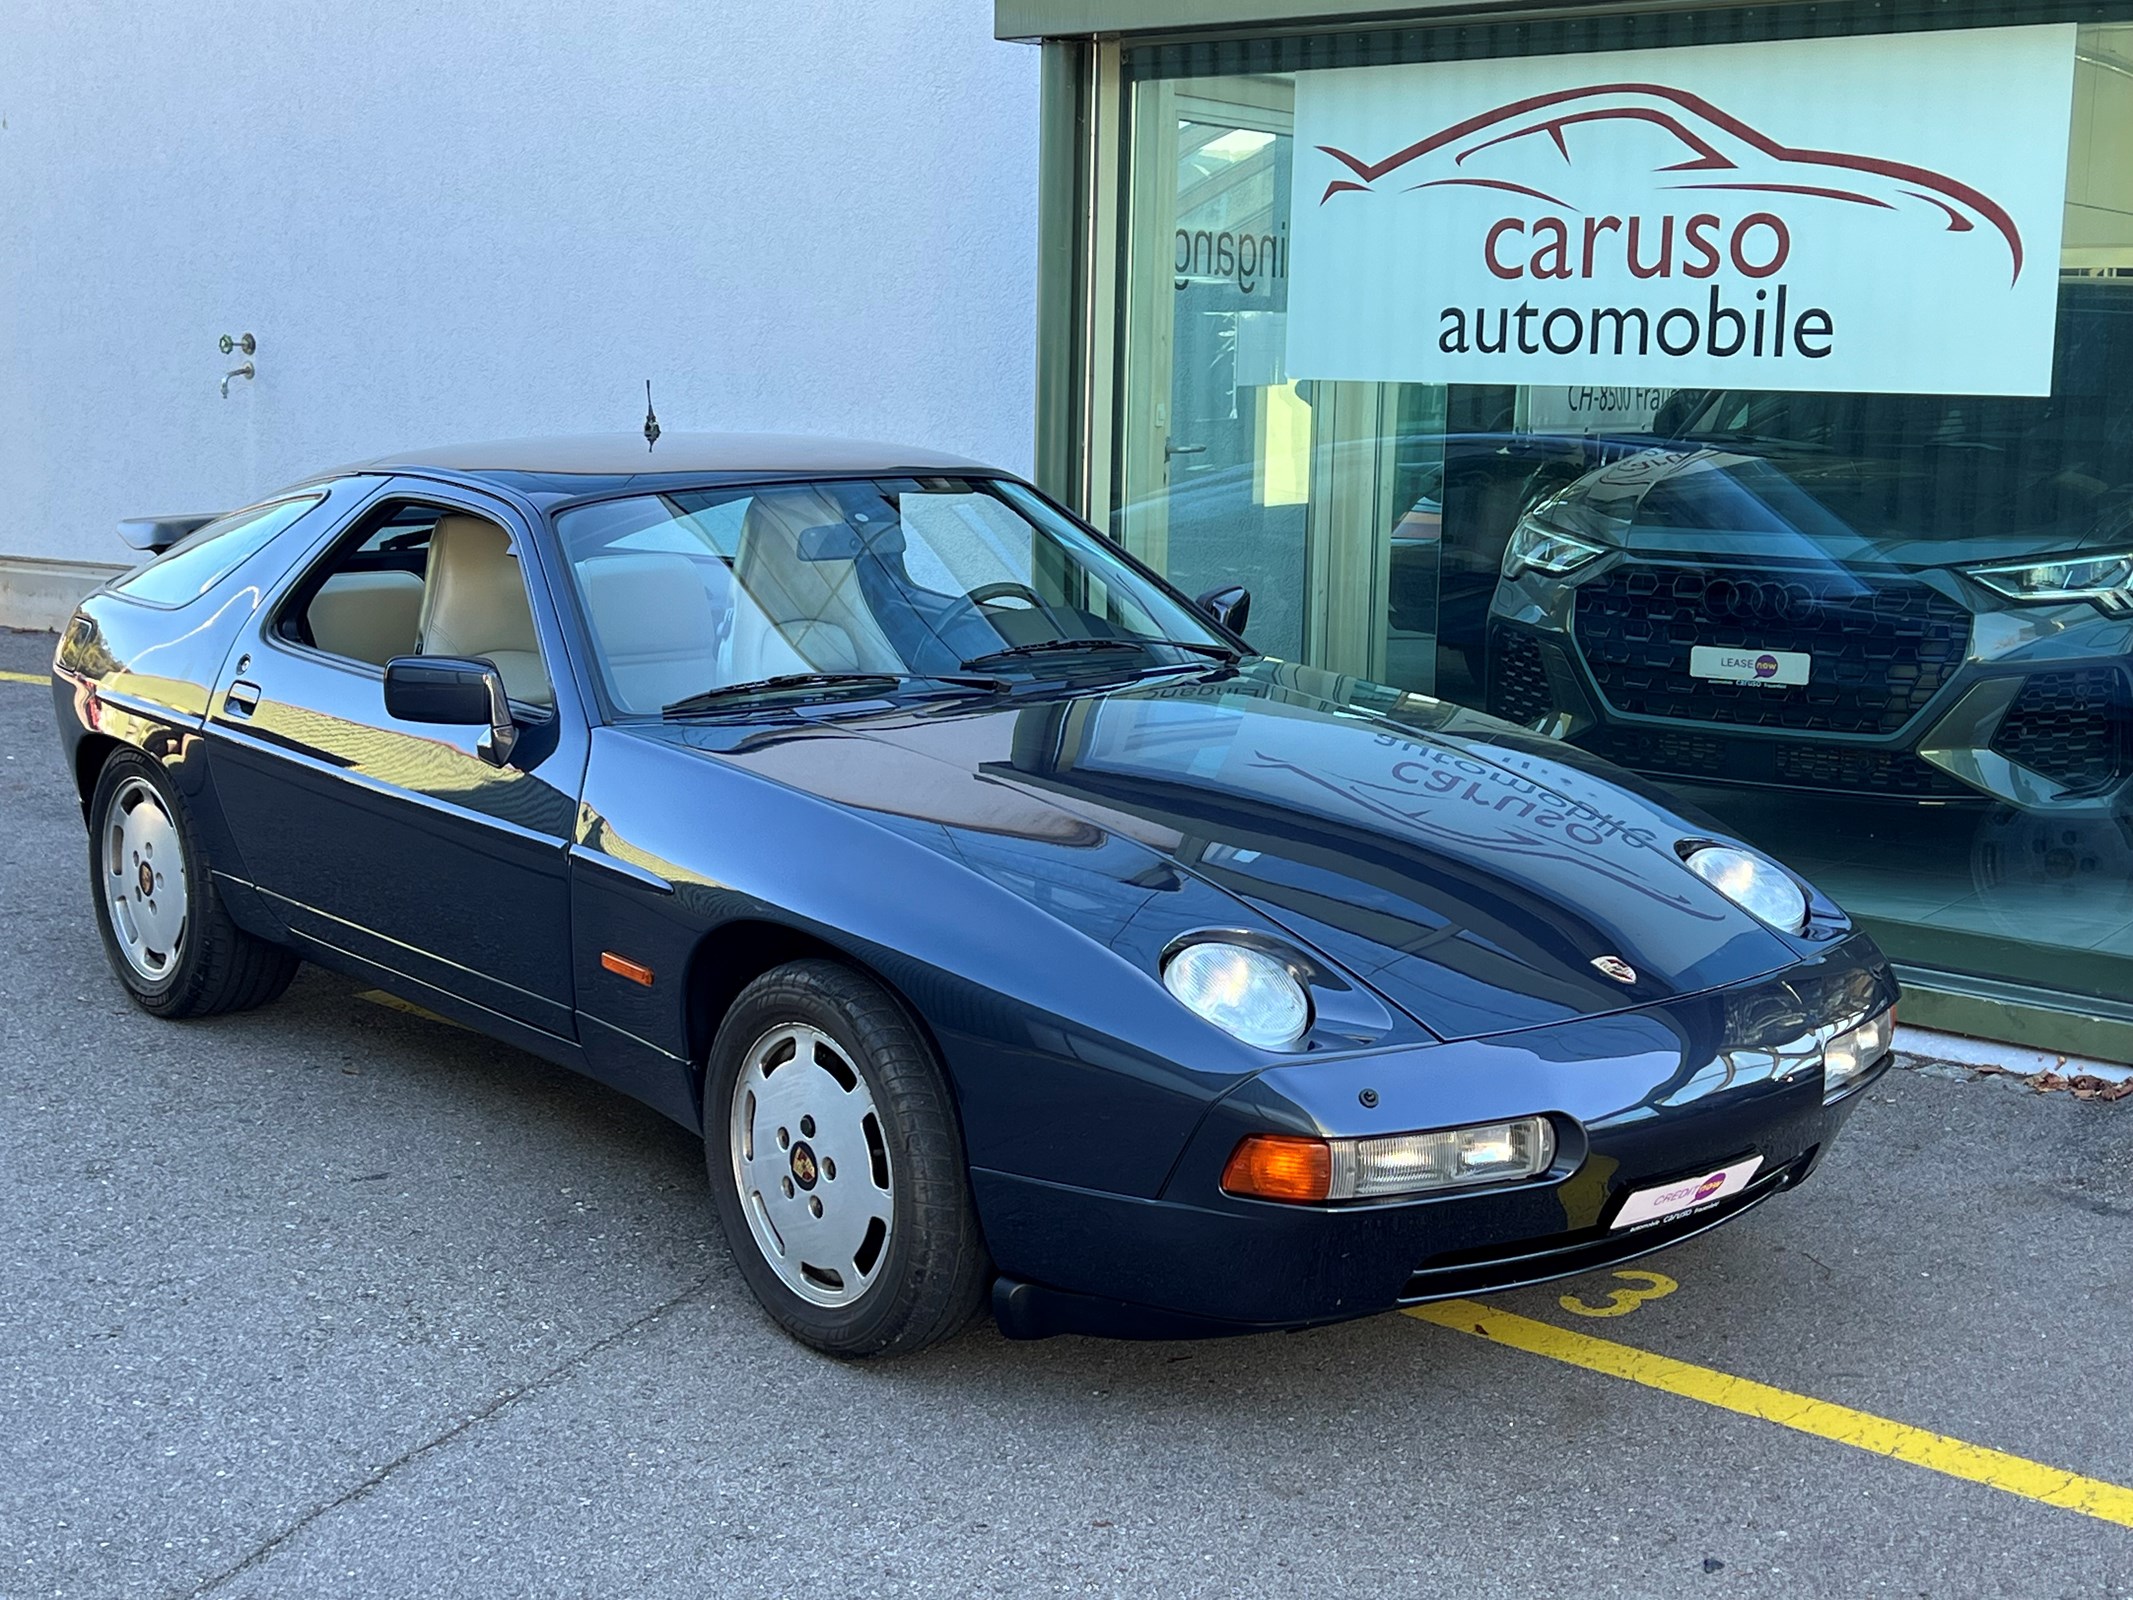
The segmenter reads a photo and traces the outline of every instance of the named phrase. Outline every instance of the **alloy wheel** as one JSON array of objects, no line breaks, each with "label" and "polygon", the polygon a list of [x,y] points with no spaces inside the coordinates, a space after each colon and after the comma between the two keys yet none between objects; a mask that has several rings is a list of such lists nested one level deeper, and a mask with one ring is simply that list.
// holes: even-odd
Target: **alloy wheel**
[{"label": "alloy wheel", "polygon": [[768,1031],[751,1046],[734,1087],[729,1124],[732,1171],[750,1231],[764,1259],[789,1290],[817,1306],[850,1306],[874,1282],[885,1260],[894,1214],[889,1153],[876,1103],[865,1079],[831,1035],[809,1025],[788,1025]]},{"label": "alloy wheel", "polygon": [[155,787],[143,777],[130,777],[117,789],[105,814],[102,860],[106,902],[118,947],[130,967],[145,980],[158,981],[170,975],[178,961],[187,924],[188,890],[182,844],[174,821]]}]

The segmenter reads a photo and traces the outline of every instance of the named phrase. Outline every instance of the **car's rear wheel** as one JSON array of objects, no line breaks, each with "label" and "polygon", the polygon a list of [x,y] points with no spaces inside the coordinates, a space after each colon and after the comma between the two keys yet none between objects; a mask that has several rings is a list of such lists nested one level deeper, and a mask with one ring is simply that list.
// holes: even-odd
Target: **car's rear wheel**
[{"label": "car's rear wheel", "polygon": [[232,922],[214,887],[207,857],[194,823],[161,765],[139,752],[121,751],[104,766],[92,795],[89,814],[92,893],[109,964],[134,1000],[153,1015],[175,1019],[251,1008],[275,998],[287,988],[299,963],[295,954],[245,933]]},{"label": "car's rear wheel", "polygon": [[971,1201],[959,1130],[943,1074],[927,1043],[893,997],[867,978],[833,961],[811,959],[776,968],[744,989],[721,1024],[704,1088],[707,1161],[718,1212],[737,1265],[762,1304],[794,1337],[832,1356],[862,1358],[912,1352],[958,1332],[978,1310],[989,1269]]}]

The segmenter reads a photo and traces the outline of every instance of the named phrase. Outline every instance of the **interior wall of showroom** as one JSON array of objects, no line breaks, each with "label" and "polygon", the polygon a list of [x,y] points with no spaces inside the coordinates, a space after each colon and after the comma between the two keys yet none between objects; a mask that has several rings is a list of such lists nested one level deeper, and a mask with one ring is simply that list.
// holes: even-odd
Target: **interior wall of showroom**
[{"label": "interior wall of showroom", "polygon": [[[144,7],[19,0],[0,14],[0,625],[47,627],[127,554],[113,527],[123,515],[232,508],[299,475],[399,448],[493,437],[640,427],[649,377],[664,428],[835,432],[906,440],[1026,469],[1032,437],[1038,51],[993,40],[988,8],[971,0],[908,0],[883,8],[820,0],[539,0],[476,8],[397,0],[319,7],[199,0]],[[256,335],[255,378],[220,382],[246,355],[217,349],[219,335]]]}]

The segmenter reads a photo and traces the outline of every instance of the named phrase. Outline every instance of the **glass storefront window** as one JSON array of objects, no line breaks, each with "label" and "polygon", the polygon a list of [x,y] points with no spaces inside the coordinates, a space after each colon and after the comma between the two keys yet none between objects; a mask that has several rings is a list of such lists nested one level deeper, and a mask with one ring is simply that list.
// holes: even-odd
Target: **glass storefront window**
[{"label": "glass storefront window", "polygon": [[[1492,713],[1642,772],[1817,880],[1910,966],[2109,1002],[2133,997],[2133,162],[2133,23],[2090,8],[1961,16],[1961,26],[2078,19],[2048,395],[1680,386],[1598,356],[1569,383],[1351,381],[1298,369],[1286,326],[1312,259],[1294,252],[1300,210],[1323,199],[1295,120],[1306,90],[1372,66],[1808,38],[1865,25],[1804,8],[1424,28],[1128,50],[1112,531],[1190,592],[1241,582],[1254,592],[1251,639],[1262,650]],[[1989,228],[1992,214],[1904,169],[1890,179],[1760,181],[1864,207],[1938,206],[1952,231]],[[1751,294],[1777,234],[1745,235],[1733,279],[1698,296]],[[1619,241],[1594,214],[1565,247],[1653,253],[1657,223]],[[1415,180],[1535,190],[1530,177],[1477,162]],[[1812,351],[1829,339],[1795,300],[1785,326]],[[1711,165],[1716,136],[1687,127],[1692,146],[1686,165]],[[1427,261],[1388,264],[1387,282],[1427,282]],[[2004,125],[2005,139],[2056,139],[2056,130]],[[1564,163],[1575,154],[1560,125],[1549,130]]]}]

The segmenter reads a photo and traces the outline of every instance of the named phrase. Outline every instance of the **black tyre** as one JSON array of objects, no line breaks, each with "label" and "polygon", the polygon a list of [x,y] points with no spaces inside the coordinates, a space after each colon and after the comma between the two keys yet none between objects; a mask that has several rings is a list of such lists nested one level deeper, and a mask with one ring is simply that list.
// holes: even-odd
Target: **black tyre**
[{"label": "black tyre", "polygon": [[89,806],[91,887],[98,923],[110,965],[135,1001],[152,1014],[172,1020],[246,1009],[274,1000],[287,988],[300,962],[293,953],[247,934],[231,921],[214,887],[209,862],[193,821],[160,763],[130,749],[114,755],[101,771]]},{"label": "black tyre", "polygon": [[708,1067],[704,1104],[707,1162],[717,1211],[736,1263],[764,1308],[795,1338],[834,1357],[867,1358],[908,1353],[952,1336],[977,1313],[991,1272],[971,1201],[961,1138],[947,1084],[929,1046],[898,1003],[877,984],[832,960],[809,959],[773,969],[744,989],[721,1024]]}]

